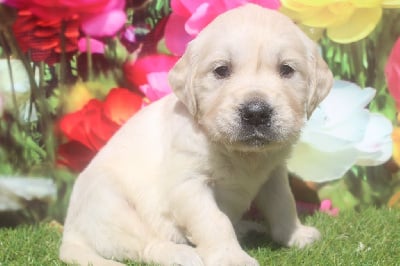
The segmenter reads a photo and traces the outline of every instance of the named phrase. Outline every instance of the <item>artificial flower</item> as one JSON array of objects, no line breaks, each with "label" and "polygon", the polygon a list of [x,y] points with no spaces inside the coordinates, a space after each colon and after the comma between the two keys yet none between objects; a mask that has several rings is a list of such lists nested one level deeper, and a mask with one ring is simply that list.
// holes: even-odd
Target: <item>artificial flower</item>
[{"label": "artificial flower", "polygon": [[334,207],[333,206],[332,201],[328,199],[324,199],[323,201],[322,199],[319,209],[320,212],[323,212],[329,215],[333,216],[337,216],[339,213],[339,209]]},{"label": "artificial flower", "polygon": [[388,203],[388,207],[391,208],[400,208],[400,191],[397,191],[397,192],[393,194],[391,198],[389,199]]},{"label": "artificial flower", "polygon": [[55,200],[57,195],[57,187],[55,183],[52,179],[48,178],[28,177],[22,176],[18,177],[16,176],[10,177],[0,176],[0,191],[2,191],[2,194],[0,198],[0,212],[7,212],[26,209],[26,206],[30,204],[47,203],[51,202]]},{"label": "artificial flower", "polygon": [[172,12],[168,20],[165,30],[165,39],[167,47],[171,52],[177,55],[182,55],[185,50],[187,43],[191,40],[209,23],[220,14],[226,11],[247,3],[253,3],[271,9],[278,9],[280,6],[280,0],[234,0],[230,1],[220,0],[172,0],[171,3]]},{"label": "artificial flower", "polygon": [[96,152],[90,149],[78,141],[70,141],[60,145],[57,151],[58,156],[57,161],[58,165],[66,166],[71,170],[77,172],[81,172],[89,163],[93,159],[96,154]]},{"label": "artificial flower", "polygon": [[125,62],[124,69],[125,75],[130,83],[141,90],[150,101],[155,101],[168,94],[171,93],[171,89],[168,83],[167,75],[170,69],[172,68],[179,58],[172,56],[160,54],[156,54],[143,57],[136,60]]},{"label": "artificial flower", "polygon": [[375,95],[375,90],[371,88],[362,89],[355,84],[349,82],[337,80],[332,90],[311,116],[304,129],[298,143],[294,148],[292,155],[288,162],[289,170],[297,174],[303,179],[318,182],[322,182],[340,178],[354,165],[374,166],[384,163],[392,156],[392,142],[391,138],[392,128],[391,122],[382,115],[371,113],[365,108]]},{"label": "artificial flower", "polygon": [[[141,108],[143,104],[143,100],[141,96],[124,88],[114,88],[109,93],[103,103],[101,100],[94,99],[90,100],[82,109],[76,112],[65,115],[59,122],[59,128],[62,133],[70,142],[61,145],[59,149],[59,163],[66,165],[75,170],[81,166],[85,166],[101,147],[103,147],[111,137],[121,126],[124,122]],[[82,153],[81,163],[77,162],[75,157],[80,157]]]},{"label": "artificial flower", "polygon": [[393,130],[392,136],[393,144],[393,158],[397,165],[400,165],[400,127],[395,127]]},{"label": "artificial flower", "polygon": [[153,102],[171,93],[172,92],[171,88],[168,83],[168,73],[166,72],[154,72],[156,73],[151,73],[147,74],[147,77],[148,83],[140,86],[139,89],[145,94],[146,98]]},{"label": "artificial flower", "polygon": [[25,52],[29,51],[32,61],[37,62],[43,61],[51,65],[59,61],[62,50],[62,41],[60,37],[60,33],[63,23],[65,26],[64,35],[65,39],[64,48],[65,54],[70,55],[77,50],[77,46],[79,33],[79,26],[76,15],[64,20],[60,18],[53,18],[44,20],[34,15],[30,10],[25,9],[23,10],[19,10],[17,18],[13,26],[13,30],[19,45],[21,49]]},{"label": "artificial flower", "polygon": [[75,16],[80,20],[82,30],[88,35],[93,36],[113,36],[124,24],[126,20],[126,15],[124,11],[125,4],[125,0],[76,0],[78,1],[62,0],[57,1],[49,0],[4,0],[5,4],[21,9],[27,9],[37,16],[44,20],[51,20],[55,19],[68,20]]},{"label": "artificial flower", "polygon": [[381,18],[382,14],[382,8],[391,8],[400,7],[400,0],[375,0],[371,1],[359,0],[341,0],[343,1],[331,0],[314,1],[306,0],[282,0],[282,12],[291,17],[297,22],[310,27],[321,28],[326,28],[328,37],[334,41],[340,43],[351,43],[362,39],[369,35],[374,30]]},{"label": "artificial flower", "polygon": [[385,69],[385,74],[389,91],[392,96],[395,100],[398,109],[400,109],[400,38],[398,38],[392,49],[386,64]]},{"label": "artificial flower", "polygon": [[105,50],[105,44],[101,41],[91,38],[80,38],[78,42],[78,47],[80,52],[88,52],[93,53],[104,54]]},{"label": "artificial flower", "polygon": [[301,214],[306,214],[310,215],[315,213],[317,211],[321,211],[319,212],[325,213],[331,216],[337,216],[339,213],[339,209],[334,207],[333,206],[331,200],[325,199],[326,200],[322,200],[320,204],[312,203],[308,202],[296,201],[296,208],[298,213]]},{"label": "artificial flower", "polygon": [[79,81],[76,83],[67,91],[63,101],[64,103],[63,109],[64,113],[71,113],[81,109],[90,101],[90,99],[94,98],[93,94],[89,88],[84,82]]}]

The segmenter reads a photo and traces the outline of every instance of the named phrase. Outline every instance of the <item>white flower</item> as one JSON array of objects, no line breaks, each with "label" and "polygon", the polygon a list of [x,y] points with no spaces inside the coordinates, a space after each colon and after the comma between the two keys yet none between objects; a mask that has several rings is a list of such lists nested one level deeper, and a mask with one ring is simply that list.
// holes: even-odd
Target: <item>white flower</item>
[{"label": "white flower", "polygon": [[[20,119],[23,121],[33,121],[37,119],[36,110],[33,108],[31,117],[29,116],[30,110],[30,86],[29,77],[27,72],[21,60],[15,59],[10,59],[10,64],[12,72],[12,81],[11,78],[8,63],[6,59],[0,59],[0,94],[2,94],[1,105],[3,109],[10,109],[15,108],[12,98],[13,96],[13,90],[14,90],[16,98],[19,111],[21,115]],[[35,80],[38,85],[39,82],[39,74],[36,70],[35,76]]]},{"label": "white flower", "polygon": [[340,178],[354,165],[374,166],[385,162],[392,156],[392,143],[391,134],[393,129],[390,121],[382,115],[371,113],[365,108],[375,95],[375,89],[371,88],[362,89],[354,83],[337,80],[329,94],[314,112],[304,128],[299,142],[295,147],[288,163],[289,170],[306,180],[322,182]]},{"label": "white flower", "polygon": [[5,211],[12,211],[19,210],[25,208],[25,204],[31,201],[52,202],[56,197],[57,193],[57,189],[54,181],[48,178],[19,177],[12,177],[0,176],[0,212]]},{"label": "white flower", "polygon": [[0,92],[0,119],[1,117],[2,116],[4,107],[3,108],[3,104],[4,106],[2,96]]}]

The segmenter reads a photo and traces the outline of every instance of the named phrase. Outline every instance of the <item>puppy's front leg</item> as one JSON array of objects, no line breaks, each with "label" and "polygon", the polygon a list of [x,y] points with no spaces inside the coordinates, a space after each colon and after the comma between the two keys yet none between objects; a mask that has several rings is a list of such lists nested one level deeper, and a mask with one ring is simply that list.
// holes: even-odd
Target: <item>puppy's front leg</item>
[{"label": "puppy's front leg", "polygon": [[294,198],[289,185],[287,170],[285,166],[279,166],[272,174],[267,182],[262,187],[256,199],[256,203],[258,207],[263,214],[270,226],[272,238],[279,243],[288,246],[296,246],[301,248],[319,239],[320,235],[319,231],[313,227],[306,226],[302,225],[297,216]]},{"label": "puppy's front leg", "polygon": [[186,232],[192,243],[196,245],[196,249],[202,258],[206,266],[257,266],[258,262],[241,249],[236,237],[234,229],[229,219],[218,207],[213,195],[213,191],[206,183],[205,178],[192,178],[187,180],[175,187],[172,193],[172,197],[171,207],[174,209],[173,214],[176,221]]}]

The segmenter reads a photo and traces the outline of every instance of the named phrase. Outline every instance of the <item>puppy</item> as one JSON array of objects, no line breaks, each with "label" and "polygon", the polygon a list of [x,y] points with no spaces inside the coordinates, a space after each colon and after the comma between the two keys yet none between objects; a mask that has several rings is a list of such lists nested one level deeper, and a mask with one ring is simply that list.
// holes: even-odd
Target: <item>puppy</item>
[{"label": "puppy", "polygon": [[234,228],[253,201],[264,216],[272,238],[283,245],[302,247],[318,239],[320,235],[316,228],[302,225],[297,217],[294,200],[289,187],[285,162],[307,118],[332,86],[332,74],[318,53],[317,46],[300,31],[292,21],[281,14],[255,5],[246,5],[225,13],[214,20],[189,45],[186,52],[170,72],[169,81],[175,93],[145,108],[129,120],[110,140],[77,179],[71,196],[60,252],[62,261],[84,265],[122,265],[116,261],[131,260],[163,265],[206,266],[258,265],[257,261],[240,248]]}]

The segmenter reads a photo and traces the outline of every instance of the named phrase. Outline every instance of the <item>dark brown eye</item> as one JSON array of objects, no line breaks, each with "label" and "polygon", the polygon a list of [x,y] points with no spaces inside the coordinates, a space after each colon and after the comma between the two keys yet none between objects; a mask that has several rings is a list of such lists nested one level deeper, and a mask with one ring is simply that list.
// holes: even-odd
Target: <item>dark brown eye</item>
[{"label": "dark brown eye", "polygon": [[222,65],[217,67],[213,70],[213,72],[216,77],[221,79],[229,77],[231,73],[231,69],[230,66],[226,65]]},{"label": "dark brown eye", "polygon": [[295,71],[290,65],[286,64],[282,64],[279,69],[279,73],[282,78],[291,78],[293,75]]}]

